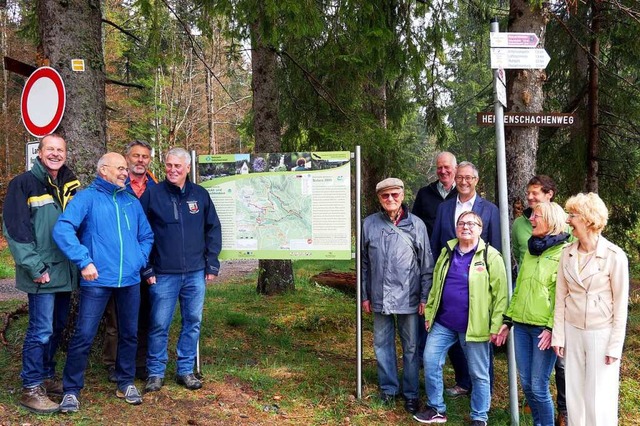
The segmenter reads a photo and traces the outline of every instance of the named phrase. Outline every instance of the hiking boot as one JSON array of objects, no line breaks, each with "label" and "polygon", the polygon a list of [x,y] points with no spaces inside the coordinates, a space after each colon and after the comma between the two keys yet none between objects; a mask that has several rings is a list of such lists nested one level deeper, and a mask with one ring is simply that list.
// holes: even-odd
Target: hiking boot
[{"label": "hiking boot", "polygon": [[411,414],[415,414],[419,411],[420,405],[420,401],[417,397],[413,399],[406,399],[404,406],[405,410],[406,411]]},{"label": "hiking boot", "polygon": [[49,414],[57,412],[59,409],[59,404],[52,401],[47,397],[45,388],[41,385],[31,387],[23,387],[21,396],[19,400],[20,405],[28,410],[37,414]]},{"label": "hiking boot", "polygon": [[447,395],[453,398],[457,398],[463,396],[465,396],[469,394],[469,390],[463,388],[458,385],[446,389],[445,392]]},{"label": "hiking boot", "polygon": [[432,408],[426,408],[428,409],[413,416],[413,418],[421,423],[430,424],[443,423],[447,423],[447,417],[445,413],[440,413],[436,410]]},{"label": "hiking boot", "polygon": [[150,376],[147,380],[144,391],[146,393],[159,391],[162,388],[163,384],[163,378],[156,376]]},{"label": "hiking boot", "polygon": [[45,390],[47,395],[62,396],[63,392],[63,385],[60,379],[56,377],[52,377],[44,380],[42,385]]},{"label": "hiking boot", "polygon": [[109,366],[108,369],[108,381],[111,383],[117,383],[117,379],[115,366]]},{"label": "hiking boot", "polygon": [[176,381],[179,385],[183,385],[185,387],[190,390],[196,390],[202,388],[202,382],[195,377],[193,373],[183,375],[176,375]]},{"label": "hiking boot", "polygon": [[79,411],[80,405],[79,401],[75,395],[71,394],[64,394],[63,398],[59,408],[61,413],[74,413]]},{"label": "hiking boot", "polygon": [[471,426],[487,426],[487,421],[481,420],[474,420],[471,422]]},{"label": "hiking boot", "polygon": [[142,402],[142,397],[139,392],[137,388],[133,385],[129,385],[123,393],[120,389],[116,390],[116,397],[123,399],[128,403],[134,405],[140,405]]}]

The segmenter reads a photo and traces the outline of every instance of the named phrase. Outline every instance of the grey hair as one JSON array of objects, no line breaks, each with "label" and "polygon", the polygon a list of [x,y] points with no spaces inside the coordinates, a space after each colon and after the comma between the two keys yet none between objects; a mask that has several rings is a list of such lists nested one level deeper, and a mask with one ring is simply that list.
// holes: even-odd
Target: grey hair
[{"label": "grey hair", "polygon": [[441,151],[443,152],[438,153],[436,157],[436,161],[442,157],[446,156],[450,158],[451,158],[453,167],[457,167],[457,160],[454,154],[450,152],[446,151]]},{"label": "grey hair", "polygon": [[98,161],[97,163],[96,170],[97,174],[100,174],[100,170],[102,166],[106,165],[107,161],[106,157],[107,157],[108,154],[104,154]]},{"label": "grey hair", "polygon": [[137,146],[141,146],[147,149],[151,152],[152,152],[152,148],[150,144],[147,142],[143,140],[132,140],[126,147],[125,151],[125,155],[129,155],[133,147]]},{"label": "grey hair", "polygon": [[185,164],[190,165],[191,161],[191,156],[189,152],[183,148],[173,148],[168,151],[165,156],[165,163],[169,155],[178,157],[182,159],[185,163]]},{"label": "grey hair", "polygon": [[469,167],[472,168],[474,175],[475,179],[479,177],[479,173],[477,167],[472,163],[468,161],[464,161],[460,163],[457,165],[459,171],[459,169],[465,167]]}]

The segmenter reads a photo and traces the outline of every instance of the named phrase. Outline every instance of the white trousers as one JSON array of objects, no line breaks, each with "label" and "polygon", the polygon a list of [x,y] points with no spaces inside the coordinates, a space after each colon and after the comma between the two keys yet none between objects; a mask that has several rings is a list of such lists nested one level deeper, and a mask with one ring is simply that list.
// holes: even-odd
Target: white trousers
[{"label": "white trousers", "polygon": [[565,322],[565,367],[567,411],[569,426],[613,426],[618,425],[618,403],[620,359],[609,365],[605,365],[605,355],[611,328],[592,330],[581,330]]}]

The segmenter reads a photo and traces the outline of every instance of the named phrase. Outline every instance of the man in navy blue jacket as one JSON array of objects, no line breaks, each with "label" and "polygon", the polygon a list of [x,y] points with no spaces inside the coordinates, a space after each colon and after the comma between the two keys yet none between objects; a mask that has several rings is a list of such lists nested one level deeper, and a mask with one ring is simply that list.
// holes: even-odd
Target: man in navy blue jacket
[{"label": "man in navy blue jacket", "polygon": [[177,354],[176,382],[191,390],[199,389],[203,384],[193,375],[205,293],[205,280],[212,280],[218,275],[220,264],[218,258],[222,245],[221,226],[214,206],[207,191],[203,188],[190,182],[187,178],[190,170],[190,154],[182,148],[174,148],[167,152],[165,159],[166,180],[153,187],[148,188],[140,200],[154,232],[155,240],[148,268],[143,273],[149,284],[151,307],[147,357],[147,371],[149,376],[145,388],[146,392],[158,391],[163,385],[168,354],[167,349],[169,331],[176,303],[179,299],[182,318],[182,326],[176,350]]},{"label": "man in navy blue jacket", "polygon": [[[473,163],[465,161],[459,164],[456,171],[455,177],[458,194],[456,198],[445,201],[439,205],[433,230],[430,241],[433,255],[436,261],[448,241],[456,237],[456,225],[458,217],[465,211],[472,211],[478,214],[482,219],[483,225],[481,237],[485,243],[501,251],[501,236],[499,210],[495,205],[479,196],[476,191],[479,175],[477,168]],[[467,366],[467,361],[461,346],[457,344],[452,346],[448,353],[455,373],[456,385],[446,390],[447,394],[452,397],[456,397],[469,394],[471,383]],[[491,375],[493,379],[493,364],[491,364]]]}]

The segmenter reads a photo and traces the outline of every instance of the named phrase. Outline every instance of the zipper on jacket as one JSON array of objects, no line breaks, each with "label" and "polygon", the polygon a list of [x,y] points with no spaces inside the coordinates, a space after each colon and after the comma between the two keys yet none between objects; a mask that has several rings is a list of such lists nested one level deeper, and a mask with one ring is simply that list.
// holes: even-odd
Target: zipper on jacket
[{"label": "zipper on jacket", "polygon": [[119,207],[116,196],[117,196],[117,191],[114,191],[113,196],[113,201],[115,206],[116,212],[117,223],[120,248],[119,266],[118,287],[121,287],[122,278],[123,264],[123,242],[121,226],[120,213]]}]

